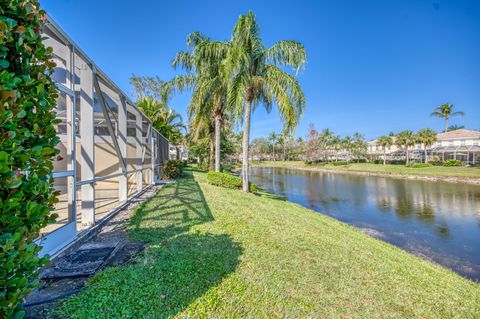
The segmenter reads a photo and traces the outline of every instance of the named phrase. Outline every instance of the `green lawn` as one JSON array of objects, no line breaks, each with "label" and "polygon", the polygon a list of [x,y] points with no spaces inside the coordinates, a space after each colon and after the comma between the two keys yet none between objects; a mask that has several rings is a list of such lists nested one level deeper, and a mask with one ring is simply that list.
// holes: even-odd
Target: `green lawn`
[{"label": "green lawn", "polygon": [[347,165],[339,166],[335,166],[331,164],[323,165],[308,165],[301,161],[263,161],[261,162],[255,162],[254,165],[260,166],[310,168],[343,170],[348,171],[353,171],[372,172],[392,174],[416,175],[435,176],[459,177],[476,178],[480,178],[480,167],[449,167],[435,166],[423,168],[412,168],[401,165],[387,165],[367,163],[351,163]]},{"label": "green lawn", "polygon": [[268,194],[247,194],[206,184],[205,173],[188,171],[185,177],[174,184],[167,185],[151,200],[139,208],[129,227],[131,238],[149,243],[143,255],[128,265],[106,269],[91,280],[87,289],[57,305],[57,314],[66,318],[402,318],[480,318],[480,286],[432,263],[420,259],[393,246],[370,237],[343,223]]}]

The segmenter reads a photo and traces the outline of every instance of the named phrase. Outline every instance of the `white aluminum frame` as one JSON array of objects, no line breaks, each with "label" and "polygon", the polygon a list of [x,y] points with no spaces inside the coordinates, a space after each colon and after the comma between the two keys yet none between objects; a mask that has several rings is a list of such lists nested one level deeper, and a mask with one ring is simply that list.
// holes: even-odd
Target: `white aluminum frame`
[{"label": "white aluminum frame", "polygon": [[[57,57],[64,54],[65,66],[59,70],[65,73],[65,83],[56,83],[58,90],[67,96],[66,124],[67,128],[66,138],[62,136],[62,142],[66,147],[67,169],[53,172],[53,178],[67,178],[67,223],[37,239],[37,243],[43,246],[41,254],[56,254],[78,237],[81,232],[77,228],[77,189],[81,189],[82,195],[81,220],[82,226],[89,228],[97,224],[95,204],[95,184],[109,179],[118,178],[118,204],[111,212],[116,210],[132,197],[149,187],[159,179],[158,168],[163,166],[163,161],[168,160],[169,141],[151,126],[151,122],[135,105],[128,97],[73,41],[51,18],[47,17],[45,31],[54,36],[53,41],[61,43]],[[103,141],[113,145],[118,159],[119,169],[118,173],[97,176],[95,169],[95,146],[100,137]],[[135,150],[134,169],[129,168],[128,157],[129,138],[127,132],[128,110],[133,110],[136,119]],[[95,127],[95,95],[99,103],[103,116],[104,122],[107,126],[108,135],[102,135],[97,139]],[[118,109],[117,132],[110,119],[111,111],[103,95],[111,93],[119,98]],[[129,174],[136,174],[136,193],[128,195],[128,178]],[[81,147],[82,151],[77,158],[77,128],[79,128]],[[144,166],[145,154],[149,147],[151,162],[148,168]],[[80,109],[80,118],[77,124],[77,111],[78,107],[77,94],[79,94],[82,105]],[[150,179],[144,183],[143,178],[144,170],[151,170]],[[145,138],[142,131],[144,122],[148,123],[147,133]],[[83,61],[83,65],[75,66],[76,57]],[[81,179],[77,171],[77,163],[80,163]],[[107,93],[101,87],[100,82],[106,85]],[[75,71],[80,68],[78,77]],[[80,85],[76,84],[79,79]]]}]

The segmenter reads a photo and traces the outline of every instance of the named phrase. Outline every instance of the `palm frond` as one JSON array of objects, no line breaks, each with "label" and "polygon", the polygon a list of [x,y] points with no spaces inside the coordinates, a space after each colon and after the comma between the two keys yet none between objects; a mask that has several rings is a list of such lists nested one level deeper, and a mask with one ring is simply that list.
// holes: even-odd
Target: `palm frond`
[{"label": "palm frond", "polygon": [[278,42],[271,47],[265,51],[266,62],[276,65],[283,65],[292,67],[296,72],[303,66],[306,64],[306,53],[305,49],[301,43],[295,41],[286,40]]}]

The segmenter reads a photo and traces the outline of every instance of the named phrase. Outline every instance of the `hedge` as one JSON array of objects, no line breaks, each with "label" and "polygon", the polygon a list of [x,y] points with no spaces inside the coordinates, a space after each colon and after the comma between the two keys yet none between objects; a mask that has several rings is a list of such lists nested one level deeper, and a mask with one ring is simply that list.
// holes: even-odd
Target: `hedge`
[{"label": "hedge", "polygon": [[23,317],[24,312],[19,305],[27,294],[38,284],[37,269],[49,261],[47,257],[38,258],[39,247],[33,241],[39,237],[39,231],[50,222],[54,222],[56,215],[51,213],[57,200],[53,185],[52,172],[53,168],[52,159],[58,152],[55,147],[59,141],[54,125],[59,123],[53,111],[56,104],[57,92],[54,84],[50,76],[55,65],[51,60],[52,48],[46,48],[42,42],[41,32],[45,14],[36,0],[0,0],[0,211],[1,215],[0,220],[0,318]]},{"label": "hedge", "polygon": [[[227,173],[211,171],[207,173],[207,180],[209,184],[226,188],[235,189],[241,189],[243,184],[242,178]],[[249,190],[253,192],[258,191],[258,187],[253,183],[249,182]]]},{"label": "hedge", "polygon": [[423,168],[430,167],[433,165],[429,163],[413,163],[409,166],[412,168]]}]

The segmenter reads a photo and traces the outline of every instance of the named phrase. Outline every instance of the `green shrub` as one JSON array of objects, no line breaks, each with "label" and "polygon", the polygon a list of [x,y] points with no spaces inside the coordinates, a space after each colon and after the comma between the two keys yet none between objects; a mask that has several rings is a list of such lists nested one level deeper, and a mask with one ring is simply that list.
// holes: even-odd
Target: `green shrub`
[{"label": "green shrub", "polygon": [[377,164],[383,164],[383,160],[377,159],[376,159],[372,161],[374,162],[372,163]]},{"label": "green shrub", "polygon": [[413,163],[409,166],[412,168],[423,168],[430,167],[433,165],[429,163]]},{"label": "green shrub", "polygon": [[434,166],[443,166],[443,161],[439,160],[432,160],[434,161],[429,161],[430,164]]},{"label": "green shrub", "polygon": [[443,166],[449,166],[447,167],[456,166],[461,166],[461,161],[459,160],[455,160],[451,159],[453,160],[447,160],[443,161]]},{"label": "green shrub", "polygon": [[180,160],[170,160],[165,162],[163,170],[164,176],[165,178],[170,179],[175,179],[183,175],[184,163],[184,161]]},{"label": "green shrub", "polygon": [[0,318],[24,317],[24,312],[19,305],[24,298],[38,283],[36,276],[38,268],[48,262],[48,257],[38,258],[38,252],[42,249],[33,242],[38,238],[40,229],[55,221],[56,214],[52,214],[58,196],[53,187],[52,169],[53,170],[52,158],[60,152],[54,148],[59,141],[54,125],[60,123],[55,117],[54,108],[56,104],[57,91],[51,76],[55,65],[51,60],[52,49],[44,46],[41,35],[42,23],[45,13],[36,0],[0,0],[0,165]]},{"label": "green shrub", "polygon": [[[226,188],[235,189],[241,189],[243,183],[241,178],[227,173],[217,172],[212,172],[212,171],[207,173],[207,180],[209,184]],[[258,187],[253,183],[249,182],[249,190],[253,192],[258,191]]]},{"label": "green shrub", "polygon": [[348,165],[348,162],[346,161],[337,161],[329,163],[332,164],[334,166],[341,166]]},{"label": "green shrub", "polygon": [[200,162],[202,163],[198,163],[197,168],[200,170],[207,171],[208,169],[208,163],[204,162]]}]

